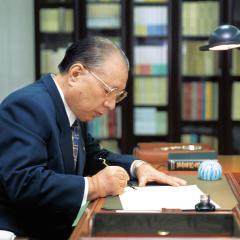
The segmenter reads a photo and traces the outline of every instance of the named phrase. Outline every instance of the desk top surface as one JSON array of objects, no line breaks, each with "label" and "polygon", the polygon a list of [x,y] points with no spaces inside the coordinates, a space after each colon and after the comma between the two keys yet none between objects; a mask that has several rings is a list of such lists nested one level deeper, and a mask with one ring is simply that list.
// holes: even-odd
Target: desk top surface
[{"label": "desk top surface", "polygon": [[[230,185],[237,200],[239,201],[240,197],[240,189],[239,191],[240,185],[240,155],[238,156],[219,156],[219,161],[222,166],[223,170],[224,173],[228,175],[228,179],[230,179]],[[105,200],[106,199],[102,198],[96,200],[91,203],[84,214],[75,228],[71,236],[70,235],[70,240],[73,240],[78,239],[82,236],[83,237],[89,236],[90,228],[90,224],[89,224],[91,219],[96,212],[100,212]],[[188,171],[170,171],[169,174],[180,175],[196,175],[196,171],[192,172]],[[167,171],[166,170],[162,164],[158,169]],[[237,174],[229,174],[233,172]]]}]

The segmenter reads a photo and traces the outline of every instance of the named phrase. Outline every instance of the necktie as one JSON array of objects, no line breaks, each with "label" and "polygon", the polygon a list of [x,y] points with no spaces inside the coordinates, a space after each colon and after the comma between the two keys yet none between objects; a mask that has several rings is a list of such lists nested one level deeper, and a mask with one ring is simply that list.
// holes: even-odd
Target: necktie
[{"label": "necktie", "polygon": [[79,145],[78,147],[79,139],[79,127],[80,129],[78,122],[79,121],[75,121],[71,128],[72,130],[72,139],[73,151],[74,167],[76,169],[77,158],[78,154],[78,149]]}]

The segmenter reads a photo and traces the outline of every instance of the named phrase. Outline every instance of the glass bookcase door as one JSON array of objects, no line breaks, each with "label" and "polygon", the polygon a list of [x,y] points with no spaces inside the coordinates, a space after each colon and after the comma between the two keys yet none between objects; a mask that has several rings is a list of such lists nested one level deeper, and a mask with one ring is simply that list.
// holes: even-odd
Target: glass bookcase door
[{"label": "glass bookcase door", "polygon": [[[86,19],[87,35],[90,36],[92,35],[97,36],[103,36],[109,39],[115,43],[122,47],[122,31],[121,27],[122,11],[122,6],[121,1],[113,0],[88,0],[86,7]],[[94,137],[94,138],[98,139],[100,143],[103,147],[115,152],[120,152],[120,141],[122,134],[122,114],[121,105],[118,105],[115,110],[109,112],[105,115],[99,118],[92,120],[89,124],[89,130]]]},{"label": "glass bookcase door", "polygon": [[[236,154],[240,154],[240,147],[239,143],[240,139],[240,52],[238,49],[234,49],[231,51],[232,61],[231,68],[232,88],[232,92],[231,107],[232,105],[231,114],[232,112],[231,118],[233,125],[232,131],[233,143],[233,153]],[[237,24],[238,28],[240,27]]]},{"label": "glass bookcase door", "polygon": [[184,142],[193,143],[203,142],[211,144],[216,150],[218,146],[217,137],[217,132],[216,123],[218,119],[219,82],[219,77],[220,73],[219,66],[219,58],[218,53],[209,51],[205,52],[199,51],[199,47],[208,43],[209,35],[219,24],[220,6],[218,1],[196,1],[183,1],[182,6],[182,88],[182,126],[183,124],[181,140]]},{"label": "glass bookcase door", "polygon": [[58,71],[57,67],[64,55],[66,48],[71,41],[73,41],[73,33],[74,29],[73,18],[73,10],[72,1],[60,1],[46,0],[44,1],[40,1],[39,19],[40,41],[40,75],[42,75],[50,72],[53,73],[57,73]]},{"label": "glass bookcase door", "polygon": [[117,0],[111,0],[113,1],[107,0],[88,0],[87,3],[87,17],[86,22],[88,35],[103,35],[103,36],[108,38],[119,45],[120,46],[122,45],[121,40],[122,35],[121,28],[121,20],[122,16],[121,15],[122,12],[121,7],[122,9],[121,1]]},{"label": "glass bookcase door", "polygon": [[134,10],[133,8],[134,17],[133,44],[134,42],[133,57],[134,66],[133,77],[133,129],[134,135],[140,137],[144,142],[144,136],[166,136],[168,133],[168,114],[167,110],[168,100],[168,5],[168,1],[146,1],[134,1]]}]

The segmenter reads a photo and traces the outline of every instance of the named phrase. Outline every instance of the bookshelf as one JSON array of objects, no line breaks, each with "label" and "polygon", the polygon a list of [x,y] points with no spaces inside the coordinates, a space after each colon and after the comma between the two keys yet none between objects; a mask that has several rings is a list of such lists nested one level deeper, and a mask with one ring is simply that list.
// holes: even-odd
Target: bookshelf
[{"label": "bookshelf", "polygon": [[[122,38],[123,34],[122,21],[122,14],[123,12],[121,2],[117,0],[113,1],[95,1],[86,1],[86,35],[90,36],[95,35],[107,37],[118,45],[123,47]],[[89,130],[94,137],[100,140],[100,144],[104,147],[111,150],[115,152],[121,152],[122,122],[122,116],[121,105],[118,105],[114,111],[109,111],[106,115],[99,118],[95,119],[89,123]]]},{"label": "bookshelf", "polygon": [[131,153],[134,146],[139,142],[149,142],[153,141],[172,142],[210,143],[222,154],[240,154],[238,143],[240,139],[240,108],[239,104],[240,78],[240,54],[237,50],[230,52],[200,52],[198,47],[206,44],[210,34],[218,25],[226,23],[236,25],[240,23],[240,19],[237,11],[239,3],[235,0],[132,0],[128,1],[112,0],[35,0],[36,57],[36,78],[47,72],[54,72],[56,64],[66,46],[72,41],[80,39],[86,36],[97,35],[108,37],[121,46],[128,56],[130,63],[129,80],[126,89],[129,93],[127,99],[117,107],[116,111],[89,123],[89,129],[96,138],[100,140],[103,146],[118,152]]},{"label": "bookshelf", "polygon": [[168,1],[137,1],[133,1],[133,27],[132,40],[133,44],[132,49],[133,53],[132,66],[133,70],[132,74],[133,90],[133,128],[134,144],[135,144],[142,139],[158,138],[166,141],[168,133],[168,85],[169,81],[168,70],[169,61],[168,54],[168,40],[169,18],[169,12]]},{"label": "bookshelf", "polygon": [[70,42],[74,40],[74,36],[73,32],[74,26],[74,18],[73,3],[70,1],[52,1],[54,0],[46,1],[48,0],[43,1],[37,0],[35,3],[35,43],[36,47],[35,49],[36,75],[37,79],[42,75],[51,72],[56,73],[58,64],[63,57],[65,49]]},{"label": "bookshelf", "polygon": [[179,90],[180,78],[180,70],[179,66],[180,60],[180,34],[178,24],[180,17],[181,1],[164,0],[160,1],[145,1],[131,1],[131,7],[132,11],[128,14],[133,17],[130,19],[133,24],[129,27],[129,36],[128,42],[132,44],[130,49],[126,49],[129,57],[132,69],[129,75],[129,80],[130,84],[129,89],[132,93],[132,97],[129,101],[131,107],[128,115],[132,120],[128,129],[131,142],[131,146],[134,146],[139,142],[163,141],[164,142],[175,142],[180,141],[180,110],[179,106],[180,100]]},{"label": "bookshelf", "polygon": [[[95,1],[90,0],[86,1],[78,0],[44,0],[46,1],[37,0],[35,3],[35,11],[36,41],[36,80],[42,75],[50,72],[54,73],[57,72],[57,66],[63,57],[66,48],[70,43],[83,37],[94,35],[103,36],[107,37],[122,47],[122,43],[124,27],[122,27],[122,16],[123,12],[121,2],[116,0],[112,1],[101,0]],[[89,130],[95,138],[99,140],[102,146],[119,153],[121,148],[122,124],[122,115],[121,106],[118,106],[116,111],[112,111],[100,118],[98,118],[89,123]]]},{"label": "bookshelf", "polygon": [[219,114],[218,110],[219,102],[219,58],[217,54],[213,52],[199,52],[199,46],[204,45],[207,41],[209,37],[209,33],[219,25],[220,21],[220,1],[182,1],[182,22],[181,26],[182,44],[182,63],[181,67],[182,77],[182,97],[181,101],[182,107],[181,117],[182,119],[181,140],[186,143],[196,143],[201,142],[208,143],[218,150],[218,118]]},{"label": "bookshelf", "polygon": [[[232,83],[231,105],[231,112],[232,130],[231,135],[232,133],[232,150],[234,154],[239,154],[240,152],[240,148],[239,144],[240,138],[240,104],[239,106],[240,98],[239,99],[240,94],[240,54],[239,50],[236,49],[231,51],[231,68],[230,73],[232,77],[231,81]],[[240,28],[240,18],[238,13],[240,9],[240,2],[238,1],[233,1],[232,6],[233,11],[232,14],[232,24]]]}]

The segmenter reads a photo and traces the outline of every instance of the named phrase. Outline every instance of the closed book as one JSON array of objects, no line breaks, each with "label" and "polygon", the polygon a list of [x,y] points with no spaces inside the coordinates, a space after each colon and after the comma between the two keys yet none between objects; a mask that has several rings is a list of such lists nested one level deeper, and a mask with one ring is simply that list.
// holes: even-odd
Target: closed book
[{"label": "closed book", "polygon": [[[162,162],[167,164],[167,162],[170,158],[169,159],[169,154],[174,153],[174,154],[183,153],[187,153],[187,156],[185,155],[186,158],[189,159],[190,154],[202,152],[204,153],[207,152],[214,152],[216,156],[216,153],[211,146],[212,145],[206,144],[193,144],[175,143],[151,142],[140,142],[142,143],[138,143],[137,147],[134,148],[134,155],[139,159],[141,159],[149,162],[153,164],[158,164]],[[174,155],[176,157],[172,159],[176,159],[179,155]],[[197,150],[189,150],[193,148],[193,147]],[[184,157],[184,155],[180,155],[180,156]],[[197,155],[199,157],[200,157],[198,153]]]},{"label": "closed book", "polygon": [[199,152],[195,151],[195,152],[169,153],[168,156],[168,169],[171,170],[197,170],[199,165],[202,161],[211,160],[217,160],[217,152],[215,151],[210,151],[212,150],[208,151],[202,152],[204,151]]},{"label": "closed book", "polygon": [[[188,159],[190,160],[180,161],[182,160],[178,161],[169,161],[168,164],[168,170],[169,170],[173,171],[171,170],[182,171],[180,170],[187,171],[192,171],[197,170],[199,166],[204,160],[194,160]],[[217,161],[216,158],[215,160],[211,160],[213,161]]]}]

